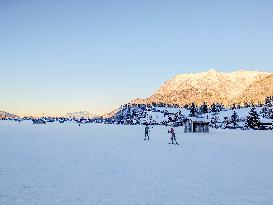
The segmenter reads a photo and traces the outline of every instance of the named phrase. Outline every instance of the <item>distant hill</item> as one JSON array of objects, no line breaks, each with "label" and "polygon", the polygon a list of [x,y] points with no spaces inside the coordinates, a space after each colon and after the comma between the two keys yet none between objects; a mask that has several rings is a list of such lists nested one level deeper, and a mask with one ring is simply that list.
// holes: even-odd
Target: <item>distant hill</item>
[{"label": "distant hill", "polygon": [[238,103],[246,101],[251,102],[264,102],[266,96],[273,95],[273,77],[272,73],[242,70],[229,73],[218,72],[212,69],[207,72],[203,72],[194,74],[183,74],[177,75],[164,83],[153,95],[145,99],[135,99],[129,103],[146,103],[159,102],[183,105],[192,103],[201,104],[204,102],[211,104],[214,102],[218,102],[228,106],[232,105],[234,103]]},{"label": "distant hill", "polygon": [[0,118],[17,118],[18,116],[14,114],[9,113],[4,111],[0,111]]},{"label": "distant hill", "polygon": [[103,114],[102,117],[105,118],[111,117],[115,115],[116,115],[116,114],[119,110],[120,109],[116,109],[108,113]]},{"label": "distant hill", "polygon": [[81,117],[86,118],[92,118],[97,117],[99,116],[86,111],[78,111],[80,112],[76,112],[68,113],[64,116],[70,118],[76,117],[74,118],[83,118]]}]

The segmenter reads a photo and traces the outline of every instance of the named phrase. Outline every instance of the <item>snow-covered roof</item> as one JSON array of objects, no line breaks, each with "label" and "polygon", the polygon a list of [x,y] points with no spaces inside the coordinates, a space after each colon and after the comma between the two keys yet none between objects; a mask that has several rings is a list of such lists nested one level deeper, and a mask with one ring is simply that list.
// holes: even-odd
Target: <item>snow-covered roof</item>
[{"label": "snow-covered roof", "polygon": [[261,120],[260,118],[260,122],[263,123],[271,123],[272,125],[273,120],[271,119],[262,118]]}]

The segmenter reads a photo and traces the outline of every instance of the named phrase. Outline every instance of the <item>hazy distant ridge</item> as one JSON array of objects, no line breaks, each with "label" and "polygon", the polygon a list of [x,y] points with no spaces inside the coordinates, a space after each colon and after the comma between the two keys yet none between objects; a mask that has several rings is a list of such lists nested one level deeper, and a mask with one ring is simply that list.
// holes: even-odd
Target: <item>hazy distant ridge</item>
[{"label": "hazy distant ridge", "polygon": [[93,118],[99,116],[86,111],[78,111],[80,112],[76,112],[68,113],[64,116],[70,118],[76,117],[74,118]]},{"label": "hazy distant ridge", "polygon": [[14,114],[9,113],[4,111],[0,111],[0,118],[17,118],[18,116]]}]

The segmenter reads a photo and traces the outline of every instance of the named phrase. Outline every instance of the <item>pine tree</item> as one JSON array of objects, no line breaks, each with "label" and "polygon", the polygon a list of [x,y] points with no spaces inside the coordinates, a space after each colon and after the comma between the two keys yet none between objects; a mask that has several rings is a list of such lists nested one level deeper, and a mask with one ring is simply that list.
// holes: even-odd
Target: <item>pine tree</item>
[{"label": "pine tree", "polygon": [[255,108],[251,108],[251,109],[248,116],[247,115],[246,122],[246,127],[253,129],[258,129],[260,126],[260,121],[259,116]]},{"label": "pine tree", "polygon": [[219,117],[218,113],[213,114],[213,117],[211,119],[211,123],[212,127],[219,128],[217,126],[218,120],[219,122]]},{"label": "pine tree", "polygon": [[265,106],[266,104],[269,108],[270,107],[272,106],[272,102],[271,97],[266,97],[265,102]]},{"label": "pine tree", "polygon": [[269,108],[271,109],[268,109],[267,117],[271,119],[273,119],[273,109]]},{"label": "pine tree", "polygon": [[265,106],[261,109],[260,113],[264,119],[266,117],[267,118],[268,117],[268,113],[269,111],[267,107]]},{"label": "pine tree", "polygon": [[197,110],[194,103],[193,102],[190,108],[190,116],[192,117],[196,116],[196,114]]},{"label": "pine tree", "polygon": [[208,113],[208,107],[206,103],[204,102],[200,109],[202,113]]},{"label": "pine tree", "polygon": [[224,117],[224,119],[222,123],[223,127],[223,128],[227,128],[227,127],[230,123],[230,121],[228,117]]},{"label": "pine tree", "polygon": [[245,108],[249,107],[249,104],[246,102],[244,102],[244,106]]},{"label": "pine tree", "polygon": [[234,111],[232,115],[231,116],[230,121],[233,125],[234,130],[237,124],[238,126],[239,118],[239,117],[235,111]]},{"label": "pine tree", "polygon": [[211,112],[217,112],[217,109],[215,104],[213,103],[211,106]]}]

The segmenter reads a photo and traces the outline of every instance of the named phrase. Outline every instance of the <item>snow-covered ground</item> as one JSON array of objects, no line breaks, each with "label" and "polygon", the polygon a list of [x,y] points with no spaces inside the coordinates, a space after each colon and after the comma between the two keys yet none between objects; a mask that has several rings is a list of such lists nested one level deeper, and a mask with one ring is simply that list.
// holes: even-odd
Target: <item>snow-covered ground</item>
[{"label": "snow-covered ground", "polygon": [[273,131],[212,130],[209,134],[183,134],[183,127],[175,128],[180,146],[168,144],[170,138],[167,132],[168,127],[160,126],[154,126],[151,130],[151,141],[147,142],[143,140],[144,126],[131,126],[92,124],[78,125],[74,123],[49,123],[45,125],[33,125],[29,122],[16,122],[0,121],[0,205],[45,205],[106,204],[157,204],[213,205],[266,205],[273,204]]}]

